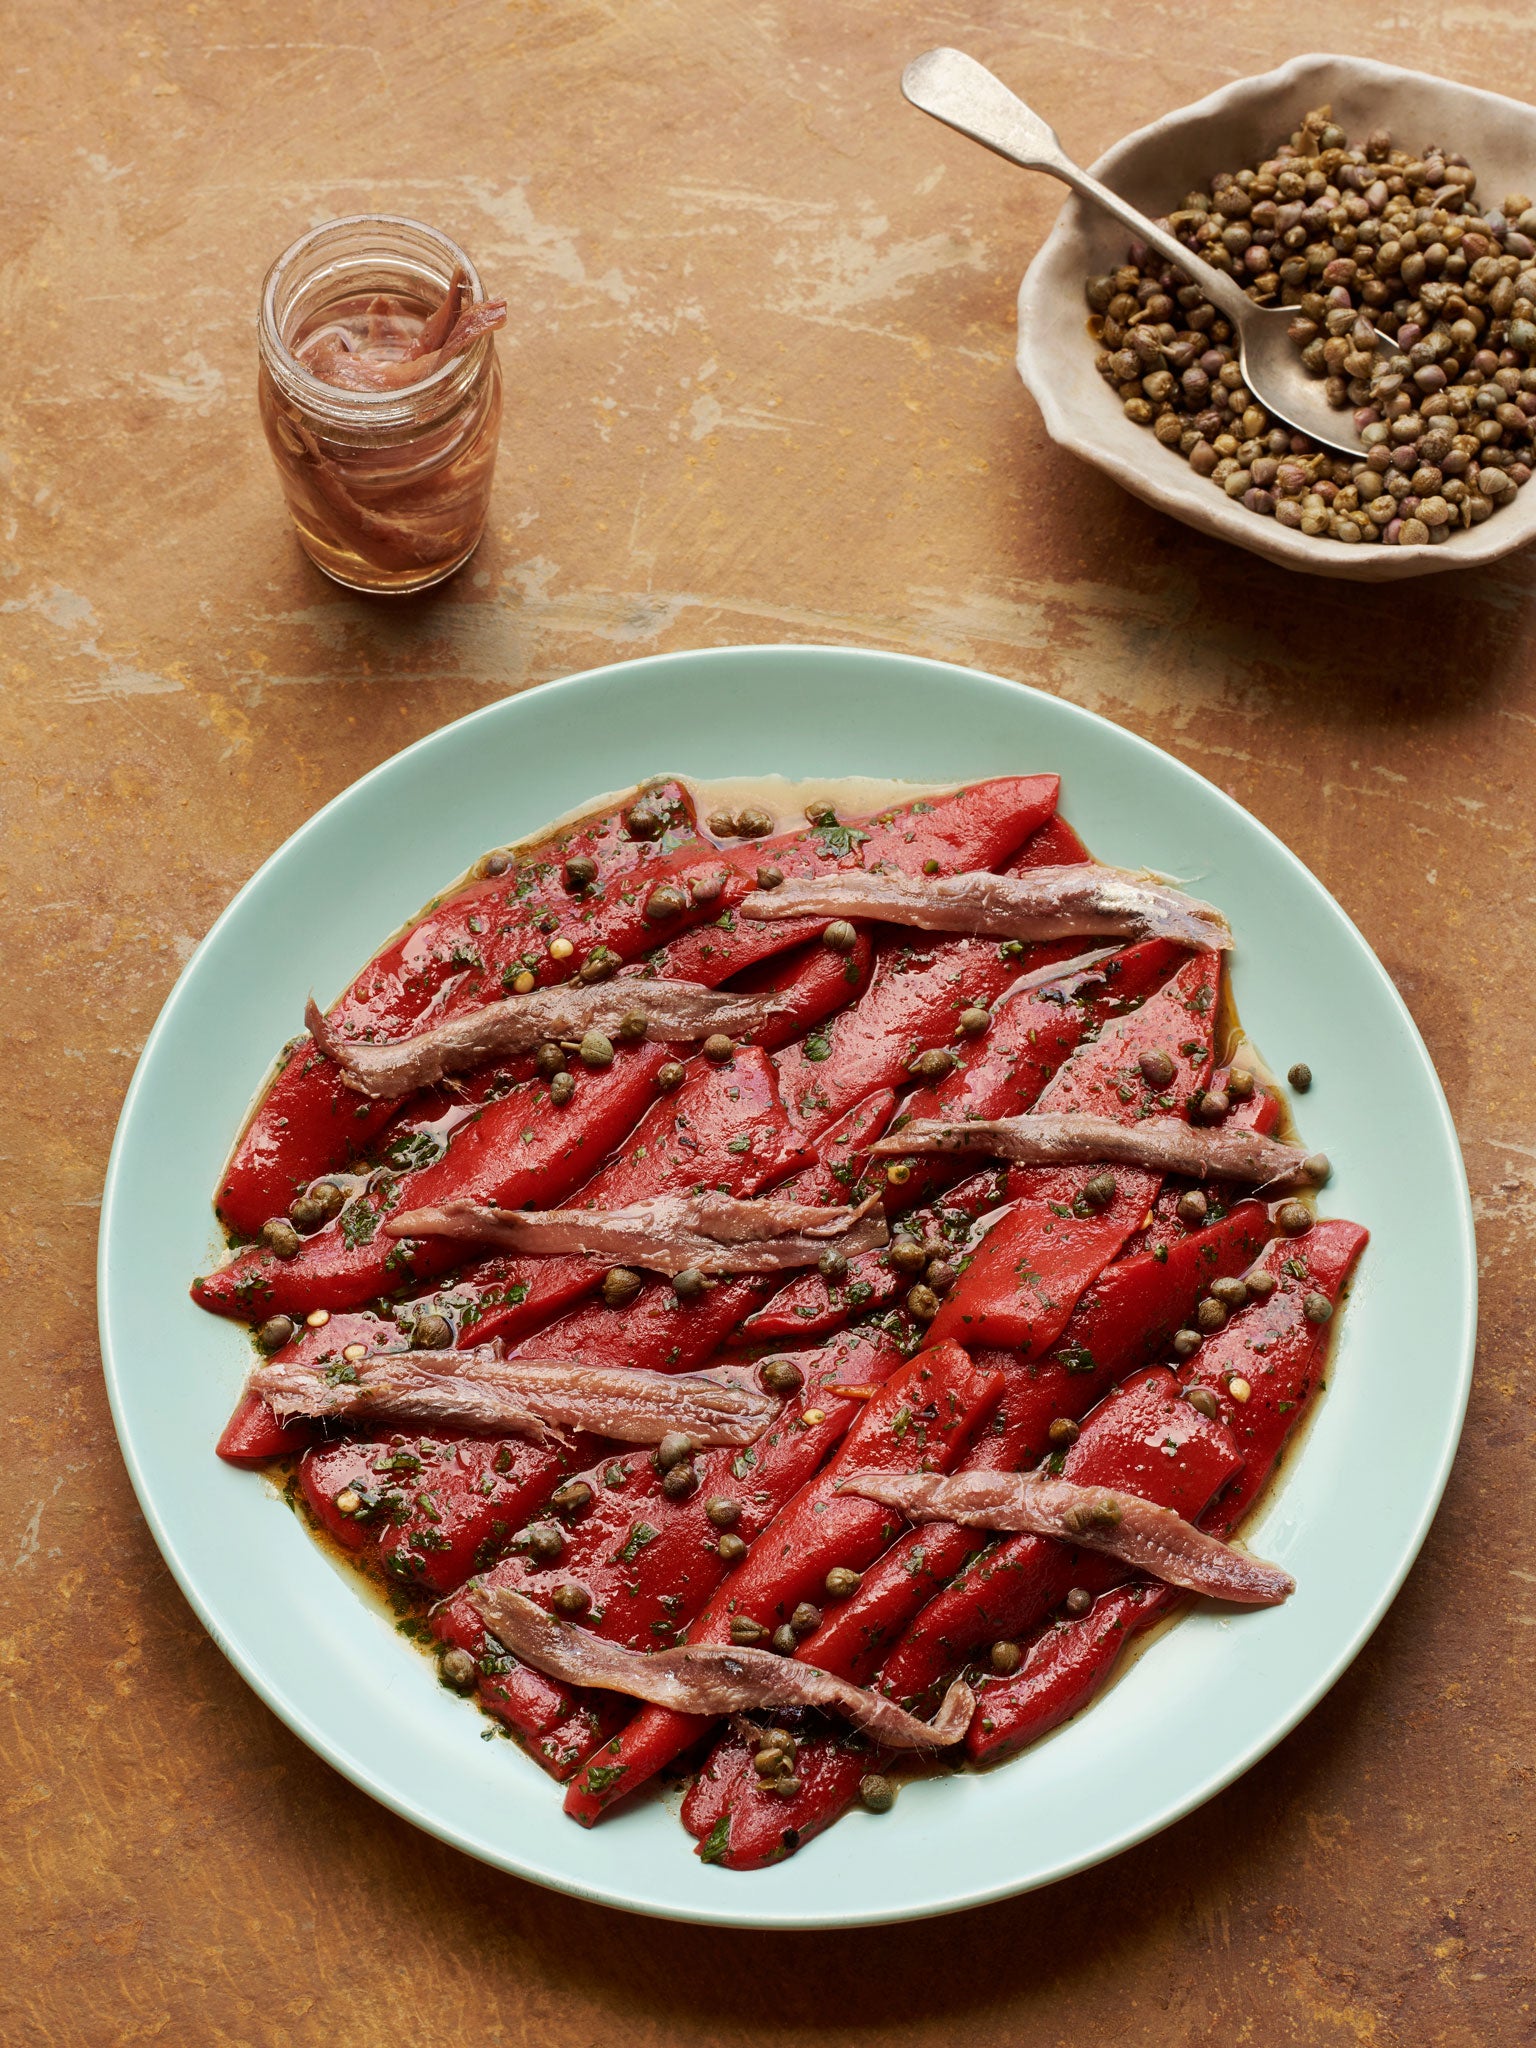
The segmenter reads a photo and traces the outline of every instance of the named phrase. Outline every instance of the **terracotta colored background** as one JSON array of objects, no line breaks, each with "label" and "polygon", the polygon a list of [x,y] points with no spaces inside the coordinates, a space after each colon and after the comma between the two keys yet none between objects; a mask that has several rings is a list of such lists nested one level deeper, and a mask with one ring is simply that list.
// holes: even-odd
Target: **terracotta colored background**
[{"label": "terracotta colored background", "polygon": [[[1058,198],[902,107],[899,63],[938,39],[964,43],[1030,93],[1084,158],[1153,114],[1302,49],[1287,8],[882,0],[465,0],[463,5],[30,5],[4,35],[0,576],[8,1043],[3,1687],[5,1756],[0,2036],[29,2044],[528,2044],[853,2042],[1029,2048],[1108,2041],[1477,2048],[1532,2039],[1533,1555],[1531,1348],[1536,1207],[1534,558],[1372,593],[1273,572],[1166,522],[1049,448],[1011,370],[1013,292]],[[923,1928],[776,1939],[655,1926],[572,1903],[478,1867],[384,1814],[318,1762],[248,1692],[192,1619],[146,1536],[116,1450],[98,1373],[91,1281],[98,1188],[133,1058],[179,966],[235,887],[316,805],[401,744],[488,699],[597,662],[697,643],[779,638],[868,642],[981,664],[1095,707],[1194,763],[1270,823],[1334,889],[1393,971],[1435,1053],[1459,1122],[1481,1221],[1484,1353],[1463,1453],[1420,1566],[1358,1666],[1282,1749],[1200,1814],[1111,1866],[1040,1895]],[[513,299],[506,429],[492,530],[470,571],[437,598],[390,610],[347,598],[305,567],[287,530],[252,409],[253,307],[265,262],[311,222],[375,205],[441,222]],[[1520,94],[1536,94],[1536,12],[1479,1],[1409,14],[1342,0],[1320,38]]]}]

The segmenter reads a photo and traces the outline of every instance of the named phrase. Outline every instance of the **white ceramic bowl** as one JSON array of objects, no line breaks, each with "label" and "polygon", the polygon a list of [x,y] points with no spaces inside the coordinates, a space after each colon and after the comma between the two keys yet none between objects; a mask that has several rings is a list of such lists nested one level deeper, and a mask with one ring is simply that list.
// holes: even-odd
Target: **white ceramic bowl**
[{"label": "white ceramic bowl", "polygon": [[[1072,195],[1028,270],[1019,293],[1017,365],[1054,441],[1106,472],[1133,494],[1184,522],[1289,567],[1327,576],[1379,582],[1485,564],[1524,546],[1536,533],[1536,485],[1519,493],[1513,506],[1438,546],[1351,546],[1302,534],[1244,509],[1124,416],[1118,397],[1095,368],[1095,348],[1086,331],[1085,281],[1123,262],[1129,236],[1116,221]],[[1478,173],[1478,193],[1496,205],[1506,192],[1530,191],[1536,181],[1536,109],[1495,94],[1360,58],[1311,53],[1262,75],[1239,81],[1126,137],[1091,167],[1099,177],[1153,218],[1164,214],[1219,169],[1241,169],[1294,130],[1307,110],[1327,103],[1352,140],[1384,125],[1404,147],[1461,147]]]}]

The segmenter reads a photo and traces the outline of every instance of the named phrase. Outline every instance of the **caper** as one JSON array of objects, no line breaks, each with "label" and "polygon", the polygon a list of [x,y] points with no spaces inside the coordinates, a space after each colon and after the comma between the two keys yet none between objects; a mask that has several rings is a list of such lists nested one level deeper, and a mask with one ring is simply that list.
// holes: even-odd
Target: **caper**
[{"label": "caper", "polygon": [[777,1394],[790,1394],[799,1390],[804,1384],[804,1375],[801,1369],[788,1358],[770,1358],[760,1369],[760,1378],[765,1388]]},{"label": "caper", "polygon": [[316,1200],[312,1190],[298,1196],[290,1205],[289,1218],[295,1226],[304,1231],[311,1231],[321,1226],[328,1219],[324,1205]]},{"label": "caper", "polygon": [[1176,1357],[1184,1361],[1192,1356],[1201,1348],[1203,1338],[1199,1330],[1186,1327],[1176,1332],[1172,1340],[1171,1347]]},{"label": "caper", "polygon": [[802,1601],[793,1610],[790,1617],[790,1626],[797,1636],[809,1635],[820,1627],[822,1619],[821,1611],[812,1602]]},{"label": "caper", "polygon": [[906,1305],[910,1313],[919,1321],[925,1323],[931,1322],[938,1314],[940,1306],[939,1296],[928,1286],[921,1282],[910,1289],[906,1297]]},{"label": "caper", "polygon": [[1151,1049],[1140,1054],[1138,1065],[1141,1074],[1147,1085],[1159,1091],[1165,1090],[1173,1082],[1177,1067],[1171,1055],[1164,1049]]},{"label": "caper", "polygon": [[1207,1335],[1223,1329],[1228,1318],[1228,1310],[1220,1300],[1208,1296],[1197,1304],[1195,1319],[1198,1328]]},{"label": "caper", "polygon": [[[769,1633],[765,1626],[744,1613],[731,1616],[729,1627],[730,1642],[739,1647],[749,1647],[761,1644]],[[725,1542],[731,1539],[722,1539],[721,1550],[723,1555]]]},{"label": "caper", "polygon": [[302,1247],[302,1240],[291,1222],[285,1217],[273,1217],[264,1222],[260,1234],[263,1245],[275,1257],[285,1260],[296,1257]]},{"label": "caper", "polygon": [[741,1503],[734,1498],[723,1496],[712,1496],[704,1505],[705,1516],[713,1526],[723,1529],[733,1528],[739,1522],[742,1511]]},{"label": "caper", "polygon": [[682,1431],[668,1431],[661,1438],[657,1446],[655,1455],[657,1464],[662,1471],[668,1471],[682,1461],[691,1458],[696,1447],[692,1438]]},{"label": "caper", "polygon": [[957,1027],[962,1034],[968,1036],[977,1036],[985,1033],[991,1023],[991,1012],[981,1005],[972,1005],[962,1010],[957,1019]]},{"label": "caper", "polygon": [[952,1290],[959,1276],[957,1267],[946,1259],[935,1258],[930,1261],[924,1271],[924,1281],[932,1292],[942,1298]]},{"label": "caper", "polygon": [[657,1071],[656,1084],[663,1092],[671,1092],[680,1087],[685,1078],[685,1067],[677,1062],[667,1062]]},{"label": "caper", "polygon": [[1218,1278],[1210,1283],[1208,1292],[1232,1311],[1242,1308],[1248,1300],[1248,1289],[1241,1278],[1227,1276]]},{"label": "caper", "polygon": [[1254,1075],[1246,1070],[1234,1068],[1229,1072],[1226,1083],[1226,1091],[1234,1101],[1247,1101],[1254,1095],[1256,1083]]},{"label": "caper", "polygon": [[1291,1087],[1298,1093],[1306,1093],[1312,1085],[1313,1079],[1312,1070],[1305,1062],[1297,1062],[1288,1069],[1287,1079]]},{"label": "caper", "polygon": [[835,1249],[829,1249],[821,1255],[817,1263],[817,1269],[823,1279],[834,1286],[846,1279],[849,1269],[849,1263],[846,1255]]},{"label": "caper", "polygon": [[1248,1273],[1245,1283],[1248,1293],[1253,1298],[1261,1301],[1268,1299],[1276,1290],[1278,1283],[1274,1275],[1261,1268]]},{"label": "caper", "polygon": [[758,806],[747,806],[736,816],[735,829],[738,836],[752,838],[766,837],[773,832],[775,821],[769,812]]},{"label": "caper", "polygon": [[511,857],[506,851],[498,849],[486,855],[480,864],[482,873],[490,878],[504,874],[511,865]]},{"label": "caper", "polygon": [[1331,1163],[1327,1155],[1319,1152],[1306,1155],[1302,1162],[1300,1171],[1305,1181],[1312,1186],[1320,1186],[1326,1183],[1331,1174]]},{"label": "caper", "polygon": [[647,921],[656,922],[669,920],[681,914],[687,906],[687,899],[682,889],[672,884],[663,884],[652,890],[645,904],[643,914]]},{"label": "caper", "polygon": [[835,826],[838,821],[835,809],[826,801],[812,802],[805,807],[803,814],[807,822],[812,826]]},{"label": "caper", "polygon": [[1104,1171],[1093,1176],[1082,1189],[1082,1199],[1090,1208],[1101,1210],[1108,1208],[1114,1201],[1117,1190],[1116,1178],[1112,1172]]},{"label": "caper", "polygon": [[679,1300],[684,1301],[696,1299],[705,1291],[708,1283],[703,1272],[698,1267],[686,1267],[671,1277],[672,1290]]},{"label": "caper", "polygon": [[821,940],[829,949],[840,954],[851,954],[857,943],[857,933],[855,927],[846,920],[834,920],[825,927]]},{"label": "caper", "polygon": [[1088,1613],[1093,1604],[1093,1595],[1085,1588],[1078,1586],[1068,1590],[1063,1603],[1066,1613],[1073,1618],[1080,1618]]},{"label": "caper", "polygon": [[773,1630],[770,1640],[770,1646],[774,1652],[782,1656],[791,1656],[799,1643],[794,1629],[786,1622]]},{"label": "caper", "polygon": [[722,873],[717,872],[692,878],[689,885],[695,904],[710,904],[717,900],[723,892],[726,884],[726,876]]},{"label": "caper", "polygon": [[731,1061],[734,1055],[735,1047],[730,1037],[723,1033],[712,1033],[704,1039],[701,1048],[704,1057],[713,1064],[722,1065]]},{"label": "caper", "polygon": [[556,1524],[549,1522],[540,1522],[528,1530],[526,1539],[528,1551],[533,1558],[542,1563],[554,1562],[563,1554],[565,1543],[565,1534]]},{"label": "caper", "polygon": [[776,866],[765,865],[758,868],[756,874],[756,885],[760,890],[769,891],[780,887],[784,880],[784,872]]},{"label": "caper", "polygon": [[956,1057],[951,1051],[941,1048],[931,1048],[920,1053],[908,1065],[907,1072],[927,1084],[935,1084],[943,1081],[953,1072],[957,1064]]},{"label": "caper", "polygon": [[534,1055],[535,1072],[542,1078],[549,1079],[566,1071],[566,1056],[561,1046],[553,1041],[546,1041],[537,1048]]},{"label": "caper", "polygon": [[616,1035],[623,1043],[639,1043],[646,1038],[649,1027],[649,1018],[643,1011],[633,1010],[626,1013],[620,1020],[616,1028]]},{"label": "caper", "polygon": [[567,860],[564,864],[562,875],[564,885],[568,893],[576,893],[588,887],[596,880],[598,871],[596,861],[589,856],[577,855]]},{"label": "caper", "polygon": [[262,1323],[256,1333],[256,1340],[262,1352],[274,1353],[288,1344],[294,1338],[296,1326],[291,1318],[280,1313]]},{"label": "caper", "polygon": [[444,1683],[454,1690],[463,1693],[471,1692],[477,1681],[477,1667],[474,1657],[462,1647],[455,1646],[447,1650],[441,1658],[440,1673]]},{"label": "caper", "polygon": [[1193,1105],[1193,1114],[1198,1121],[1205,1124],[1219,1123],[1229,1112],[1231,1105],[1229,1096],[1223,1089],[1203,1091]]},{"label": "caper", "polygon": [[1219,1405],[1213,1392],[1208,1388],[1196,1385],[1186,1389],[1183,1397],[1190,1407],[1208,1419],[1216,1419],[1219,1414]]},{"label": "caper", "polygon": [[585,1033],[580,1042],[577,1055],[583,1065],[590,1069],[604,1069],[612,1065],[615,1057],[615,1051],[611,1040],[603,1033],[594,1029]]},{"label": "caper", "polygon": [[921,1247],[925,1260],[930,1261],[947,1258],[949,1248],[943,1237],[936,1230],[928,1229],[921,1240]]},{"label": "caper", "polygon": [[586,1588],[574,1582],[566,1582],[554,1588],[550,1595],[550,1604],[555,1611],[568,1618],[578,1619],[588,1612],[592,1604],[590,1595]]},{"label": "caper", "polygon": [[550,1497],[550,1505],[557,1513],[576,1517],[589,1507],[593,1498],[593,1491],[591,1485],[579,1480],[571,1480],[561,1484]]},{"label": "caper", "polygon": [[993,1672],[1001,1676],[1011,1676],[1019,1670],[1023,1660],[1023,1653],[1018,1643],[1007,1640],[1000,1640],[992,1644],[988,1654],[988,1662]]},{"label": "caper", "polygon": [[661,1484],[662,1493],[670,1499],[679,1500],[688,1498],[700,1484],[698,1470],[691,1460],[685,1460],[674,1465],[664,1473]]},{"label": "caper", "polygon": [[1294,1200],[1288,1200],[1281,1203],[1275,1212],[1275,1222],[1285,1236],[1294,1237],[1305,1235],[1312,1229],[1315,1220],[1312,1212],[1304,1203]]},{"label": "caper", "polygon": [[1313,1291],[1305,1295],[1303,1303],[1303,1314],[1309,1322],[1321,1325],[1331,1320],[1333,1313],[1333,1306],[1326,1295]]},{"label": "caper", "polygon": [[1074,1419],[1062,1415],[1052,1419],[1048,1427],[1047,1438],[1053,1448],[1062,1449],[1069,1448],[1077,1441],[1081,1433],[1080,1424]]},{"label": "caper", "polygon": [[606,1306],[615,1310],[624,1308],[636,1299],[644,1284],[642,1275],[632,1269],[616,1266],[605,1272],[601,1287],[601,1297]]},{"label": "caper", "polygon": [[734,815],[726,811],[719,811],[710,815],[707,821],[707,829],[716,838],[731,838],[739,836],[738,821]]},{"label": "caper", "polygon": [[585,985],[589,986],[611,979],[622,963],[619,955],[608,947],[599,944],[586,958],[579,969],[578,978]]},{"label": "caper", "polygon": [[637,839],[650,840],[658,838],[665,828],[665,817],[659,808],[643,798],[631,808],[626,817],[626,824],[630,836]]},{"label": "caper", "polygon": [[756,1775],[765,1780],[774,1778],[787,1769],[788,1761],[785,1752],[765,1742],[757,1751],[753,1759],[753,1768]]},{"label": "caper", "polygon": [[551,1104],[562,1107],[568,1104],[573,1098],[576,1091],[576,1080],[574,1075],[568,1071],[563,1071],[554,1075],[550,1083],[549,1093]]},{"label": "caper", "polygon": [[748,1554],[749,1546],[743,1538],[733,1533],[728,1533],[720,1537],[717,1547],[718,1556],[725,1565],[734,1565],[740,1563]]},{"label": "caper", "polygon": [[789,1772],[781,1775],[772,1781],[771,1789],[781,1798],[788,1799],[796,1796],[801,1788],[801,1782],[795,1774]]},{"label": "caper", "polygon": [[1180,1197],[1176,1206],[1176,1214],[1179,1220],[1189,1228],[1197,1228],[1206,1221],[1209,1209],[1208,1199],[1200,1189],[1191,1189]]},{"label": "caper", "polygon": [[879,1773],[869,1773],[860,1780],[859,1795],[861,1803],[868,1812],[884,1815],[893,1809],[898,1789],[891,1779]]},{"label": "caper", "polygon": [[852,1568],[844,1566],[834,1566],[828,1572],[824,1581],[824,1588],[828,1597],[834,1599],[848,1599],[858,1591],[862,1583],[862,1574]]},{"label": "caper", "polygon": [[413,1347],[421,1349],[445,1349],[452,1345],[454,1337],[454,1329],[449,1319],[436,1311],[417,1316],[410,1328],[410,1336]]},{"label": "caper", "polygon": [[923,1245],[911,1237],[904,1236],[897,1238],[888,1245],[885,1255],[886,1264],[892,1269],[900,1273],[915,1275],[923,1271],[928,1262],[928,1255]]}]

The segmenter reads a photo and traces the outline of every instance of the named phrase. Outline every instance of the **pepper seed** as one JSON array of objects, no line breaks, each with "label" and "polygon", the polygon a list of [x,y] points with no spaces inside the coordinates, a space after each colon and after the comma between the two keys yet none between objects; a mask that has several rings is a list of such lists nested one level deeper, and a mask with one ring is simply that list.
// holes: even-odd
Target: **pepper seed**
[{"label": "pepper seed", "polygon": [[1231,1399],[1240,1405],[1245,1404],[1250,1399],[1252,1391],[1250,1383],[1242,1376],[1233,1376],[1228,1383],[1228,1392]]},{"label": "pepper seed", "polygon": [[550,957],[556,960],[568,960],[574,953],[575,947],[572,941],[562,936],[557,936],[550,941],[547,951]]}]

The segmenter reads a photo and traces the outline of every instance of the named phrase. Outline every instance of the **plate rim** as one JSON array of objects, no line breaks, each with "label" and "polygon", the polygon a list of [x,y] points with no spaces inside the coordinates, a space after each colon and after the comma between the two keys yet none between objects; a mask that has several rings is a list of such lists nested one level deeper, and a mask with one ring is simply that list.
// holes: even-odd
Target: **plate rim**
[{"label": "plate rim", "polygon": [[[140,1510],[173,1579],[213,1641],[250,1688],[306,1746],[371,1798],[417,1827],[495,1869],[588,1902],[676,1923],[781,1931],[906,1924],[1022,1896],[1110,1860],[1186,1817],[1235,1782],[1300,1724],[1352,1664],[1383,1619],[1417,1560],[1444,1494],[1461,1439],[1472,1382],[1477,1328],[1478,1280],[1472,1200],[1458,1133],[1436,1068],[1411,1013],[1380,959],[1343,907],[1278,835],[1200,771],[1132,729],[1071,700],[983,669],[898,650],[857,644],[789,641],[727,644],[666,651],[580,670],[491,701],[427,733],[364,772],[316,809],[263,860],[223,908],[179,972],[146,1038],[120,1109],[103,1183],[96,1267],[98,1337],[112,1421]],[[1147,1817],[1028,1876],[985,1883],[938,1901],[874,1912],[752,1911],[745,1892],[739,1906],[666,1905],[541,1866],[527,1855],[473,1840],[385,1781],[312,1718],[224,1626],[198,1583],[195,1561],[183,1555],[167,1527],[137,1453],[112,1327],[110,1250],[136,1110],[162,1039],[169,1033],[199,960],[280,859],[357,793],[466,728],[513,717],[524,700],[627,674],[639,686],[645,669],[781,657],[788,654],[879,665],[891,661],[928,667],[940,683],[951,674],[1040,700],[1088,727],[1108,727],[1121,741],[1196,780],[1216,803],[1293,867],[1340,922],[1386,998],[1426,1078],[1439,1132],[1457,1169],[1450,1195],[1456,1222],[1458,1325],[1452,1422],[1401,1557],[1340,1650],[1314,1674],[1298,1700],[1239,1751]]]}]

